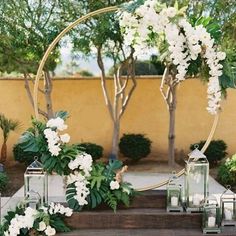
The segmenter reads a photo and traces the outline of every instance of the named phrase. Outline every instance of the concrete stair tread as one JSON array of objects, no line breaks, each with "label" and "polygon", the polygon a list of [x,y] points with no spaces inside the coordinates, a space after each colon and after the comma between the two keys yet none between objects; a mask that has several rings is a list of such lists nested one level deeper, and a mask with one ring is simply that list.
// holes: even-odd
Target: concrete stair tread
[{"label": "concrete stair tread", "polygon": [[[202,236],[203,234],[201,229],[172,229],[174,230],[168,229],[91,229],[82,229],[84,230],[79,230],[73,231],[69,233],[65,233],[57,234],[59,236]],[[236,228],[228,228],[223,232],[219,234],[212,234],[210,235],[229,236],[236,236]]]}]

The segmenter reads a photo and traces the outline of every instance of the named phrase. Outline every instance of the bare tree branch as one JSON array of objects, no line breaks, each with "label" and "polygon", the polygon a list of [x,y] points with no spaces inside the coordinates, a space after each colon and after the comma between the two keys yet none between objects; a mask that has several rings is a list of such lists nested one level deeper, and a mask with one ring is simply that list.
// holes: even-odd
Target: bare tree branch
[{"label": "bare tree branch", "polygon": [[105,102],[108,108],[109,112],[110,115],[113,121],[114,121],[113,111],[112,106],[108,93],[107,89],[106,80],[105,69],[102,57],[102,48],[100,45],[97,49],[97,62],[99,67],[101,71],[101,83],[104,96]]}]

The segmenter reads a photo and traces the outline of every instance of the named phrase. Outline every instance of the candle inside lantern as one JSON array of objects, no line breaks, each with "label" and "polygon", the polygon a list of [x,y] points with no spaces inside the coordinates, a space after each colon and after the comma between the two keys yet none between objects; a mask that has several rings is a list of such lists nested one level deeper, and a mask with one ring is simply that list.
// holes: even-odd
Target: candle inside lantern
[{"label": "candle inside lantern", "polygon": [[232,211],[231,209],[227,209],[227,208],[224,210],[225,220],[232,220],[233,216]]},{"label": "candle inside lantern", "polygon": [[175,206],[174,207],[178,206],[178,197],[174,196],[172,196],[171,199],[171,206]]},{"label": "candle inside lantern", "polygon": [[193,205],[195,206],[199,206],[201,201],[201,199],[199,195],[200,194],[194,194],[193,197]]},{"label": "candle inside lantern", "polygon": [[208,227],[215,227],[216,219],[214,216],[210,216],[208,219]]}]

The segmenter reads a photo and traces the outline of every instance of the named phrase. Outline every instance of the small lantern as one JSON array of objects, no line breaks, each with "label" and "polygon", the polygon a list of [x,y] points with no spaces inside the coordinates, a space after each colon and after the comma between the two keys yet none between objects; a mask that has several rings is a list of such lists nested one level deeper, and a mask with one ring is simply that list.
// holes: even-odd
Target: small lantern
[{"label": "small lantern", "polygon": [[30,207],[34,209],[38,209],[41,205],[41,197],[39,193],[32,190],[30,190],[26,195],[24,201],[25,207]]},{"label": "small lantern", "polygon": [[198,150],[198,147],[195,147],[195,151],[194,149],[189,155],[189,159],[186,163],[186,173],[185,184],[186,206],[186,211],[189,212],[201,212],[202,210],[202,204],[204,200],[208,195],[208,185],[209,169],[209,165],[208,161],[206,157],[202,152]]},{"label": "small lantern", "polygon": [[230,186],[227,186],[227,188],[221,196],[220,201],[221,211],[221,215],[222,219],[221,222],[221,226],[232,226],[236,227],[236,195],[231,191],[230,190]]},{"label": "small lantern", "polygon": [[172,174],[172,176],[169,180],[167,187],[167,212],[183,212],[182,195],[182,185],[178,183],[178,178],[175,173],[174,171]]},{"label": "small lantern", "polygon": [[40,199],[40,204],[43,205],[46,203],[48,203],[48,178],[47,174],[43,169],[43,167],[41,163],[36,158],[35,161],[28,166],[24,175],[24,195],[26,199],[29,192],[30,193],[32,191],[36,192],[39,194],[41,201]]},{"label": "small lantern", "polygon": [[203,224],[202,222],[203,232],[204,234],[211,233],[211,234],[215,233],[219,233],[221,232],[220,227],[220,209],[217,200],[214,196],[212,196],[206,198],[203,207]]}]

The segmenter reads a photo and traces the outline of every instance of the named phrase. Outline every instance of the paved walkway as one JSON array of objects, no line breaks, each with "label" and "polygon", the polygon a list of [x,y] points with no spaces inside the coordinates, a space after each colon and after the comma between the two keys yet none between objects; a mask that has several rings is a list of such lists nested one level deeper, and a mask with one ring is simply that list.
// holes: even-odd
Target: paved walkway
[{"label": "paved walkway", "polygon": [[[133,172],[129,172],[131,173],[126,173],[124,176],[124,180],[129,182],[133,184],[134,188],[141,188],[146,186],[153,185],[169,178],[170,175],[165,173],[157,173]],[[63,180],[61,176],[49,176],[49,201],[64,202],[65,202],[65,191],[63,187]],[[17,191],[15,195],[14,195],[10,198],[3,198],[2,197],[1,212],[2,217],[8,211],[11,209],[14,209],[18,202],[19,202],[23,199],[24,193],[24,189],[23,187]],[[226,189],[211,177],[209,177],[209,190],[210,194],[214,194],[219,200],[220,195]],[[180,179],[180,183],[184,184],[184,179],[182,176]],[[159,189],[165,189],[166,187],[164,186]]]}]

